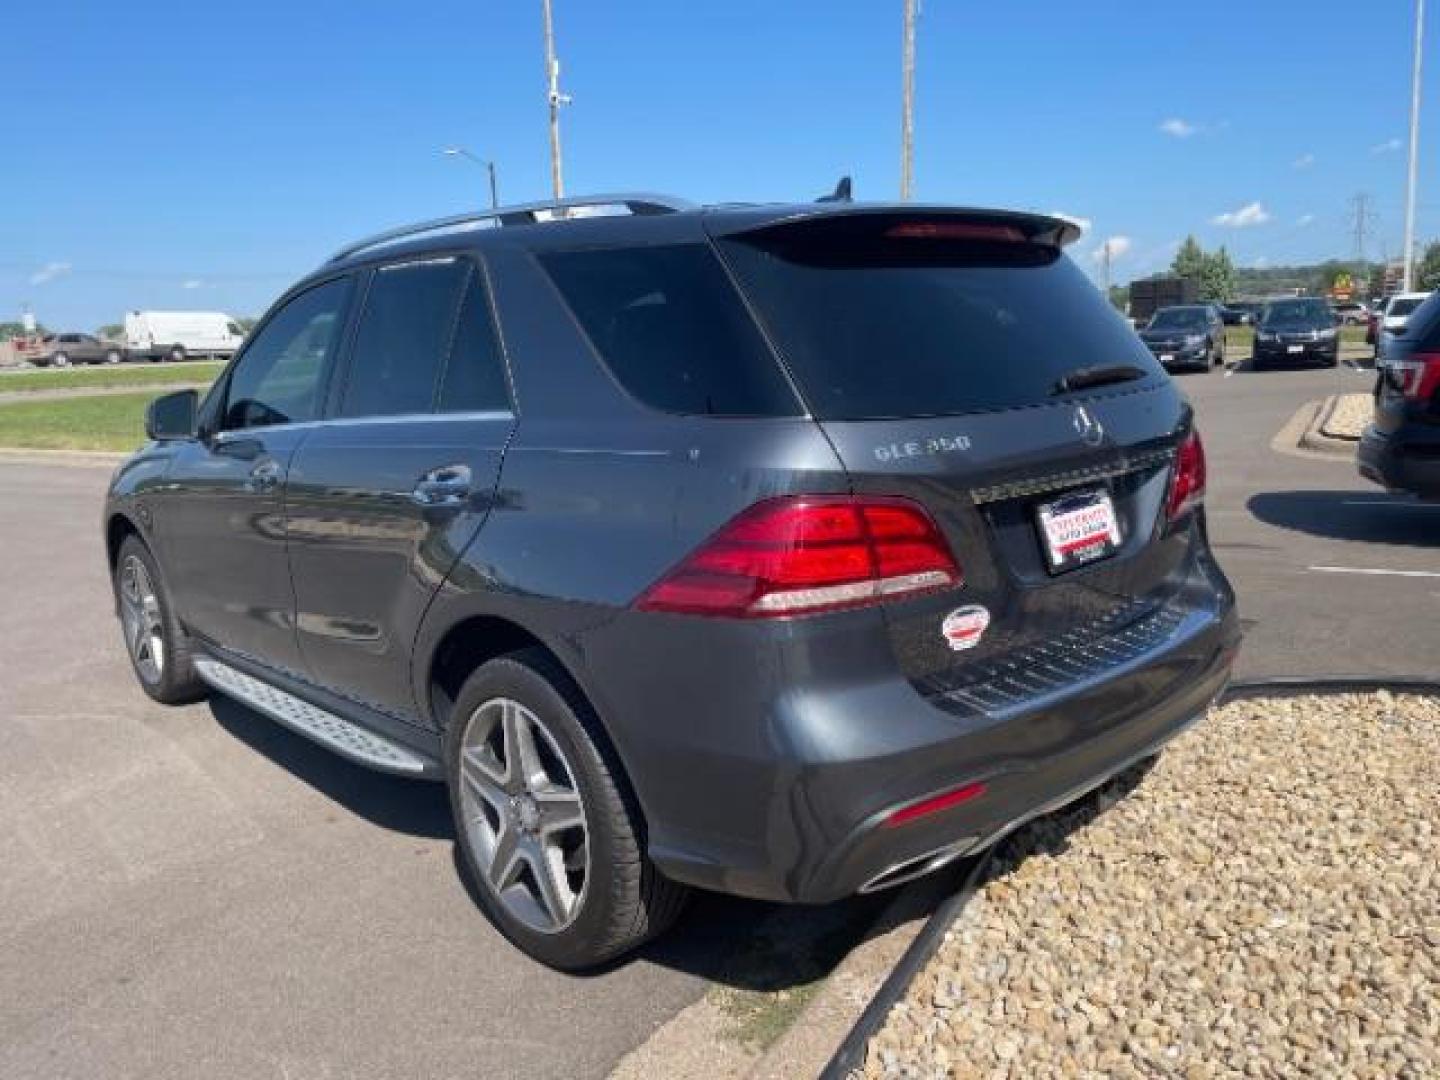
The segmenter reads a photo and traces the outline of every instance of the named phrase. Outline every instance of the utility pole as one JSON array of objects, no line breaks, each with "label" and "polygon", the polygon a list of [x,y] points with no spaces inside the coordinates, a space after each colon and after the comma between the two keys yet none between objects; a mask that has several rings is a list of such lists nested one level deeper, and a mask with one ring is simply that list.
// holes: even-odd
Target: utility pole
[{"label": "utility pole", "polygon": [[498,190],[496,168],[493,160],[482,159],[464,147],[447,147],[442,150],[443,155],[453,157],[463,157],[486,169],[488,173],[490,201],[492,210],[498,208]]},{"label": "utility pole", "polygon": [[1403,290],[1409,292],[1413,287],[1415,242],[1414,238],[1418,161],[1419,113],[1420,106],[1422,51],[1424,16],[1424,0],[1416,0],[1415,32],[1412,83],[1408,171],[1404,237]]},{"label": "utility pole", "polygon": [[1354,253],[1357,264],[1364,264],[1366,260],[1367,237],[1375,216],[1370,208],[1370,197],[1368,193],[1360,192],[1353,196],[1350,201],[1352,230],[1354,239]]},{"label": "utility pole", "polygon": [[904,0],[902,60],[902,139],[900,197],[903,202],[911,199],[913,183],[913,128],[916,0]]},{"label": "utility pole", "polygon": [[560,106],[570,104],[571,97],[559,91],[559,78],[560,66],[555,53],[551,0],[542,0],[545,51],[546,57],[547,97],[549,111],[549,135],[551,158],[551,170],[553,197],[557,200],[564,197],[559,118]]}]

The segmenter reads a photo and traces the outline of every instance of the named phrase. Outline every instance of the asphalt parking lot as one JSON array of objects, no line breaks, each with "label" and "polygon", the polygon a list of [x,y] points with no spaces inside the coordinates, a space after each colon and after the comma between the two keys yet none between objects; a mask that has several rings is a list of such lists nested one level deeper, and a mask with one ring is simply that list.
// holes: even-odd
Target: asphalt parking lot
[{"label": "asphalt parking lot", "polygon": [[[598,1076],[717,980],[746,981],[732,961],[777,914],[763,905],[702,899],[672,936],[629,963],[583,979],[550,973],[505,944],[476,911],[455,869],[447,812],[440,788],[364,773],[230,702],[171,709],[151,704],[133,684],[110,613],[97,519],[107,469],[0,459],[3,606],[0,703],[8,727],[0,774],[0,1077],[500,1076]],[[1277,453],[1270,441],[1303,402],[1369,387],[1370,372],[1337,370],[1194,375],[1180,379],[1199,415],[1210,459],[1209,519],[1217,553],[1237,586],[1248,633],[1240,675],[1433,674],[1440,661],[1440,510],[1385,494],[1359,478],[1350,462]]]}]

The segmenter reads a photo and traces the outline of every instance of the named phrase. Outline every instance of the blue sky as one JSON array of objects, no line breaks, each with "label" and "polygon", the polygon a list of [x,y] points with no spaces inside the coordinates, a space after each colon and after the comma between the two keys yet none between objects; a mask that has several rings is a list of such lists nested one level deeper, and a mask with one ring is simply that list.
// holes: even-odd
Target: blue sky
[{"label": "blue sky", "polygon": [[[436,2],[73,3],[20,0],[6,15],[6,151],[0,159],[0,319],[12,319],[27,300],[51,327],[92,328],[134,308],[192,307],[258,315],[280,290],[346,240],[392,224],[461,210],[487,199],[483,169],[439,153],[453,143],[498,161],[502,202],[544,197],[548,173],[539,0]],[[1158,269],[1188,231],[1208,246],[1225,242],[1242,263],[1303,261],[1350,253],[1348,199],[1368,192],[1376,215],[1369,254],[1400,251],[1408,110],[1411,0],[1385,0],[1363,7],[1331,0],[1212,0],[1208,3],[924,0],[918,35],[916,197],[925,200],[1064,211],[1093,223],[1075,254],[1090,267],[1096,245],[1113,236],[1117,281]],[[554,1],[564,87],[576,100],[563,116],[568,191],[662,190],[705,201],[813,198],[850,172],[859,198],[894,198],[898,184],[900,0]],[[1439,10],[1427,41],[1419,235],[1440,237],[1440,95]]]}]

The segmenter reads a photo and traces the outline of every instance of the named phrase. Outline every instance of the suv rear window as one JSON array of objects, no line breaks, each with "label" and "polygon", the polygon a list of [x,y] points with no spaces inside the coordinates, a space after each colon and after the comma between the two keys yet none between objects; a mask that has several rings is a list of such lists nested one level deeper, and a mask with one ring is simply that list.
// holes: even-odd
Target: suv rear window
[{"label": "suv rear window", "polygon": [[794,394],[712,250],[706,243],[634,248],[581,250],[541,254],[539,259],[610,371],[629,394],[652,408],[677,414],[727,416],[796,416],[802,412]]},{"label": "suv rear window", "polygon": [[802,223],[720,242],[720,247],[756,308],[817,418],[835,420],[951,415],[1014,408],[1046,400],[1060,376],[1086,366],[1130,364],[1160,379],[1165,376],[1150,352],[1084,274],[1054,246],[1020,242],[948,240],[914,235],[865,218]]},{"label": "suv rear window", "polygon": [[1440,291],[1425,299],[1409,318],[1406,330],[1406,337],[1417,351],[1434,352],[1440,351]]}]

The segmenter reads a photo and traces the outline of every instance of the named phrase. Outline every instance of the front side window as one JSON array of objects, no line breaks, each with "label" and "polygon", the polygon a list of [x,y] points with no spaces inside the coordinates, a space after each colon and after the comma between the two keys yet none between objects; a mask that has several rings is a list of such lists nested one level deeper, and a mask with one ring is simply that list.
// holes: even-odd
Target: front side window
[{"label": "front side window", "polygon": [[340,410],[342,417],[361,417],[430,412],[434,406],[437,384],[457,333],[460,302],[472,272],[470,262],[456,258],[440,258],[381,267],[374,274],[357,328],[350,368]]},{"label": "front side window", "polygon": [[351,285],[349,279],[340,278],[321,284],[288,301],[263,327],[244,352],[230,376],[222,424],[225,430],[314,420],[320,413],[319,389],[325,367],[337,346]]}]

